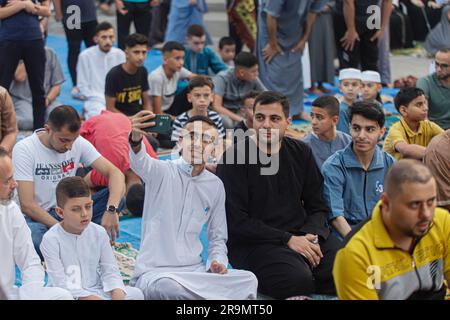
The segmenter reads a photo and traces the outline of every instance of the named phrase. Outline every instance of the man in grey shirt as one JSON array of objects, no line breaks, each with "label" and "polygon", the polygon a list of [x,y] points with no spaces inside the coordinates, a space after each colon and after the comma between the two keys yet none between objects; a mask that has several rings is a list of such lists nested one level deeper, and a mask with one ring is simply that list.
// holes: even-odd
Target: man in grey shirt
[{"label": "man in grey shirt", "polygon": [[[20,130],[33,130],[32,95],[30,88],[28,79],[24,64],[20,63],[16,70],[15,77],[10,87],[10,93],[13,99],[14,106],[16,113],[17,123]],[[44,84],[46,112],[45,118],[47,119],[49,114],[53,109],[62,104],[55,99],[59,95],[62,83],[66,80],[60,63],[56,54],[52,49],[46,47],[45,50],[46,55],[45,74]]]},{"label": "man in grey shirt", "polygon": [[221,115],[225,129],[232,129],[238,122],[243,121],[243,117],[239,113],[239,109],[243,107],[243,101],[247,94],[252,91],[265,91],[267,90],[258,77],[259,73],[259,68],[257,59],[253,54],[246,52],[240,52],[235,59],[235,67],[221,72],[214,77],[214,90],[215,96],[213,104],[213,110],[217,112]]}]

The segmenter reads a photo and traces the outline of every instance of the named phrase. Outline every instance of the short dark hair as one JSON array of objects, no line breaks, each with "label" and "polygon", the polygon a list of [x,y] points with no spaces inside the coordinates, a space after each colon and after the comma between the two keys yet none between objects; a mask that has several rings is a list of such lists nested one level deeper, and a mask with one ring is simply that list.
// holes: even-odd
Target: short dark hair
[{"label": "short dark hair", "polygon": [[277,103],[281,104],[283,111],[284,114],[288,119],[289,115],[290,106],[288,98],[284,95],[280,93],[272,91],[265,91],[261,93],[255,98],[253,109],[255,111],[257,105],[265,105],[270,104]]},{"label": "short dark hair", "polygon": [[223,37],[219,40],[219,44],[218,46],[221,51],[224,47],[224,46],[235,45],[236,45],[236,42],[232,37],[226,36],[224,37]]},{"label": "short dark hair", "polygon": [[108,21],[103,21],[96,26],[95,30],[95,34],[96,36],[99,32],[108,30],[113,29],[114,29],[111,23],[107,22]]},{"label": "short dark hair", "polygon": [[170,41],[165,43],[162,49],[163,54],[168,53],[169,53],[175,50],[178,51],[183,51],[185,50],[184,46],[180,43],[175,41]]},{"label": "short dark hair", "polygon": [[258,61],[256,57],[256,56],[249,52],[240,52],[240,53],[236,55],[234,62],[235,62],[235,66],[238,67],[250,68],[256,65],[258,65]]},{"label": "short dark hair", "polygon": [[400,112],[399,110],[402,105],[406,107],[415,99],[420,96],[425,96],[425,94],[423,90],[419,88],[413,87],[405,87],[407,88],[402,88],[397,94],[394,99],[395,108],[396,108],[398,112]]},{"label": "short dark hair", "polygon": [[214,84],[212,80],[209,76],[199,75],[194,77],[189,81],[188,86],[188,92],[190,92],[195,88],[207,86],[211,88],[211,90],[214,90]]},{"label": "short dark hair", "polygon": [[317,98],[312,102],[312,106],[315,107],[322,108],[320,109],[325,109],[329,116],[338,116],[340,108],[339,107],[339,102],[335,97],[328,95],[324,95]]},{"label": "short dark hair", "polygon": [[352,105],[349,109],[350,109],[350,123],[352,120],[354,115],[359,115],[365,118],[370,120],[375,121],[379,124],[380,128],[384,127],[385,121],[385,116],[383,111],[381,107],[377,103],[365,101],[358,101]]},{"label": "short dark hair", "polygon": [[185,127],[188,125],[186,124],[192,123],[197,121],[201,121],[206,123],[212,126],[217,129],[217,126],[214,121],[212,121],[209,117],[200,115],[195,115],[197,116],[190,117],[185,123],[183,127]]},{"label": "short dark hair", "polygon": [[195,24],[193,24],[189,26],[187,30],[187,37],[193,37],[193,36],[197,37],[201,37],[205,35],[205,31],[203,27],[201,25]]},{"label": "short dark hair", "polygon": [[128,191],[126,195],[126,207],[130,212],[133,216],[142,216],[143,214],[143,207],[145,196],[145,189],[143,185],[139,183],[136,183],[131,186]]},{"label": "short dark hair", "polygon": [[125,43],[126,48],[132,48],[138,45],[148,45],[148,39],[145,35],[137,33],[133,33],[126,38]]},{"label": "short dark hair", "polygon": [[69,131],[73,133],[79,131],[81,126],[81,120],[77,111],[72,107],[68,105],[62,105],[53,109],[50,113],[48,119],[48,123],[52,130],[59,131],[64,127],[67,126]]},{"label": "short dark hair", "polygon": [[401,159],[393,164],[389,169],[386,175],[385,180],[385,190],[388,195],[392,197],[398,194],[402,189],[402,185],[405,183],[420,183],[424,184],[431,180],[433,177],[432,173],[426,165],[419,161],[414,159]]},{"label": "short dark hair", "polygon": [[56,200],[58,207],[63,208],[67,200],[67,199],[85,197],[90,197],[91,193],[88,185],[83,178],[78,176],[68,177],[62,179],[58,184],[56,188]]},{"label": "short dark hair", "polygon": [[247,100],[248,99],[256,99],[256,97],[260,94],[261,94],[262,91],[259,91],[253,90],[249,92],[244,96],[243,101]]},{"label": "short dark hair", "polygon": [[437,52],[444,53],[450,53],[450,48],[442,48],[437,51]]}]

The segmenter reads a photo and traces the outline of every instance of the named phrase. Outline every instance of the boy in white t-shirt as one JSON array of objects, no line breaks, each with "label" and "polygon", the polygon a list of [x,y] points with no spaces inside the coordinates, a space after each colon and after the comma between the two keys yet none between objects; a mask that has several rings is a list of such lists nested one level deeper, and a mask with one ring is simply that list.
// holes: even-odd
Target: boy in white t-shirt
[{"label": "boy in white t-shirt", "polygon": [[86,182],[80,177],[67,177],[59,182],[56,189],[56,197],[57,203],[56,212],[62,221],[51,228],[44,236],[40,247],[46,262],[49,281],[49,286],[69,290],[75,299],[84,300],[143,300],[144,296],[141,290],[137,288],[124,286],[107,233],[103,228],[91,222],[93,207],[90,189]]},{"label": "boy in white t-shirt", "polygon": [[15,178],[18,183],[18,194],[21,208],[26,217],[27,223],[31,230],[34,246],[41,257],[39,246],[45,232],[60,220],[54,211],[56,204],[55,191],[57,183],[63,178],[76,175],[76,171],[80,164],[95,169],[109,179],[108,187],[97,192],[94,196],[94,222],[101,224],[107,230],[113,242],[118,234],[118,216],[117,211],[125,190],[124,176],[121,171],[98,153],[91,143],[79,136],[81,122],[77,111],[69,106],[58,106],[50,113],[48,122],[43,129],[36,130],[34,134],[18,142],[13,149],[13,161],[15,169]]}]

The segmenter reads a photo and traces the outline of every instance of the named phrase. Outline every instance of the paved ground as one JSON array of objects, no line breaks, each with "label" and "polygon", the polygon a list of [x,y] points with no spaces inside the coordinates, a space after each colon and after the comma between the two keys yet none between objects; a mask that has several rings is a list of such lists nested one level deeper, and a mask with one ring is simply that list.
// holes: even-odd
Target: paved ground
[{"label": "paved ground", "polygon": [[[419,58],[404,56],[391,56],[391,63],[392,81],[400,77],[411,75],[418,77],[425,75],[428,71],[428,67],[431,60],[424,58]],[[228,27],[226,14],[224,0],[207,0],[209,7],[209,12],[205,15],[204,19],[209,31],[211,34],[216,45],[221,36],[228,35]],[[49,27],[49,32],[52,34],[64,34],[62,26],[59,22],[58,24],[52,17]],[[99,21],[108,21],[115,25],[116,25],[116,20],[115,15],[111,16],[107,16],[99,12]]]}]

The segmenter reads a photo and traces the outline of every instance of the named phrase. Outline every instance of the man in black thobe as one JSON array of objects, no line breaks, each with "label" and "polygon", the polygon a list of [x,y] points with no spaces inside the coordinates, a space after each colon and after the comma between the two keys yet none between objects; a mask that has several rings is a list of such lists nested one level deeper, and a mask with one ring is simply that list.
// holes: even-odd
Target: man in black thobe
[{"label": "man in black thobe", "polygon": [[226,194],[226,206],[229,237],[228,244],[230,261],[233,267],[250,270],[258,277],[260,293],[279,299],[315,293],[336,294],[332,276],[332,268],[336,252],[341,244],[338,239],[330,234],[327,224],[329,210],[323,199],[323,178],[315,162],[311,149],[304,143],[284,136],[286,128],[290,125],[289,110],[289,102],[285,96],[272,92],[265,92],[256,97],[254,111],[254,128],[257,134],[237,143],[226,151],[217,169],[217,173],[224,183]]}]

